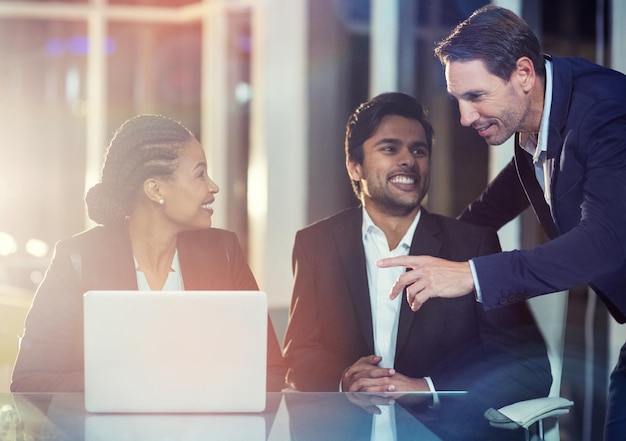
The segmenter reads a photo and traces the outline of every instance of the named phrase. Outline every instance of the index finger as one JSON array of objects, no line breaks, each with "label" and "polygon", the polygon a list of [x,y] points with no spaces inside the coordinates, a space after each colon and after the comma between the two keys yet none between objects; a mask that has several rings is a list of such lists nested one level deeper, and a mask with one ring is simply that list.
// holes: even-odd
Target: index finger
[{"label": "index finger", "polygon": [[[421,262],[421,258],[418,256],[406,255],[408,256],[400,256],[380,259],[375,264],[380,268],[385,268],[402,266],[409,270],[413,270],[417,268]],[[389,295],[389,300],[394,300],[404,289],[408,285],[415,282],[415,274],[408,275],[405,273],[398,277],[391,288]]]},{"label": "index finger", "polygon": [[377,260],[376,265],[380,268],[385,268],[401,266],[407,268],[415,269],[421,262],[421,256],[405,255],[407,256],[401,256],[384,258]]}]

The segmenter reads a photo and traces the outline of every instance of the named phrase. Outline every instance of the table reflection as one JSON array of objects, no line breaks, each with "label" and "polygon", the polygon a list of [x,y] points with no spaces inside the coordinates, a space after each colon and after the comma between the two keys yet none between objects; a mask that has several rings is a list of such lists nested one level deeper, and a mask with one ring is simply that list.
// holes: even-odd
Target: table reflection
[{"label": "table reflection", "polygon": [[292,441],[334,440],[338,441],[349,440],[393,441],[412,440],[435,441],[441,439],[402,407],[390,398],[367,394],[304,394],[294,393],[285,395],[284,399],[289,415],[289,422]]},{"label": "table reflection", "polygon": [[122,441],[194,441],[198,440],[241,441],[393,441],[416,440],[422,441],[475,440],[524,440],[526,433],[522,430],[492,429],[482,415],[482,410],[466,396],[444,397],[440,406],[433,407],[430,398],[411,396],[382,397],[369,394],[319,393],[268,393],[266,412],[251,414],[94,414],[84,411],[84,396],[80,394],[0,394],[0,441],[76,440],[97,441],[111,440]]},{"label": "table reflection", "polygon": [[204,440],[208,439],[266,441],[265,422],[263,416],[249,415],[169,415],[158,417],[151,415],[97,415],[85,417],[85,440],[93,441],[128,440],[151,440],[155,441],[184,440]]}]

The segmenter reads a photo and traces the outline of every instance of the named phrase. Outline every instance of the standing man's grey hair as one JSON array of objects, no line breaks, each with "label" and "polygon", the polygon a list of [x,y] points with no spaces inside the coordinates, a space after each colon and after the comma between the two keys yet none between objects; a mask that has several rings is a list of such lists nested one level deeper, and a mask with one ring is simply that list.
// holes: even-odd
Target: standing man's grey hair
[{"label": "standing man's grey hair", "polygon": [[[429,152],[432,150],[434,131],[427,118],[427,111],[416,99],[409,95],[397,92],[390,92],[381,94],[359,105],[353,114],[349,117],[346,128],[345,143],[346,160],[355,163],[362,164],[364,156],[363,145],[376,131],[385,116],[394,115],[416,120],[421,124],[425,131]],[[359,182],[352,181],[353,190],[359,199],[361,194]]]},{"label": "standing man's grey hair", "polygon": [[544,77],[545,71],[543,53],[540,43],[528,24],[510,10],[492,5],[487,5],[477,10],[468,18],[457,25],[450,35],[438,43],[434,49],[435,54],[444,65],[456,61],[464,61],[481,60],[491,74],[495,75],[507,82],[516,66],[517,60],[522,57],[527,57],[533,62],[535,71],[538,76]]}]

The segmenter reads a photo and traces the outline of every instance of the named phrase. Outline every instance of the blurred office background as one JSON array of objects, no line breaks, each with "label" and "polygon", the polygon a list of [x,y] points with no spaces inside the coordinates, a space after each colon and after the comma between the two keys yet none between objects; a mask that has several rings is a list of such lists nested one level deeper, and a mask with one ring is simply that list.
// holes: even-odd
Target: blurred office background
[{"label": "blurred office background", "polygon": [[[271,313],[280,335],[284,329],[291,292],[291,248],[295,231],[356,202],[345,171],[343,145],[345,119],[359,103],[380,92],[396,90],[416,95],[429,109],[436,136],[430,191],[425,205],[431,211],[455,217],[483,189],[496,170],[511,158],[513,144],[491,149],[470,129],[460,127],[456,103],[447,95],[442,67],[432,54],[432,46],[475,9],[489,2],[478,0],[0,0],[0,254],[1,338],[6,357],[3,377],[10,371],[17,333],[31,297],[50,260],[54,242],[89,227],[83,201],[86,190],[97,181],[105,147],[119,124],[138,113],[162,113],[180,120],[196,134],[206,150],[211,175],[219,186],[213,225],[237,231],[261,288],[269,293]],[[624,340],[624,330],[613,323],[602,304],[583,287],[538,302],[537,310],[549,339],[553,340],[556,371],[564,375],[552,391],[584,404],[561,424],[562,439],[597,439],[603,413],[608,369],[614,364],[615,350]],[[626,7],[621,0],[511,0],[493,2],[518,12],[535,30],[548,53],[583,57],[626,72]],[[504,248],[528,247],[545,240],[532,214],[524,214],[501,233]]]}]

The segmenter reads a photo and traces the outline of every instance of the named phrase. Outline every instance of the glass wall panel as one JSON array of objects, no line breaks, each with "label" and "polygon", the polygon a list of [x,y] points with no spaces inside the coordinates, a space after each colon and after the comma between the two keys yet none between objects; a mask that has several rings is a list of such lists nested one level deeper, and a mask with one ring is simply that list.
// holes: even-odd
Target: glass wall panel
[{"label": "glass wall panel", "polygon": [[[251,82],[251,60],[252,44],[250,14],[249,10],[227,13],[228,30],[227,59],[228,68],[227,73],[227,131],[228,145],[216,147],[229,150],[227,180],[218,184],[229,188],[230,200],[220,202],[221,207],[227,207],[227,228],[236,232],[245,250],[248,250],[248,205],[247,198],[249,157],[250,151],[250,103],[253,93]],[[205,75],[211,75],[210,71]]]},{"label": "glass wall panel", "polygon": [[[21,0],[22,2],[29,3],[39,3],[41,4],[46,3],[57,2],[57,0]],[[91,0],[62,0],[63,3],[87,3]]]},{"label": "glass wall panel", "polygon": [[[113,5],[133,5],[150,6],[171,7],[184,6],[200,2],[203,0],[108,0],[108,4]],[[59,0],[20,0],[24,2],[37,3],[44,3],[59,2]],[[60,0],[64,3],[88,3],[92,0]]]},{"label": "glass wall panel", "polygon": [[[31,274],[32,269],[39,266],[38,260],[27,252],[27,244],[38,244],[33,239],[40,240],[51,248],[56,240],[77,232],[83,227],[83,191],[85,148],[85,79],[87,47],[86,28],[84,23],[10,19],[2,19],[0,23],[0,56],[3,61],[0,71],[0,131],[3,135],[0,151],[0,269],[0,282],[33,289],[41,275]],[[49,256],[44,247],[32,251],[48,263]]]},{"label": "glass wall panel", "polygon": [[[84,192],[86,145],[88,31],[86,22],[6,18],[0,20],[0,55],[4,62],[0,74],[0,127],[5,136],[0,149],[0,283],[34,289],[42,274],[31,274],[33,266],[41,270],[48,264],[55,241],[81,231],[85,226]],[[103,154],[107,142],[122,122],[138,113],[160,113],[182,121],[201,141],[202,53],[202,25],[199,16],[196,22],[180,24],[133,22],[112,22],[107,25],[105,102],[106,130],[101,149]],[[227,141],[221,148],[228,149],[228,171],[226,181],[217,184],[230,188],[230,197],[220,206],[228,212],[228,227],[238,232],[245,249],[247,242],[247,210],[246,201],[249,130],[249,113],[252,90],[250,83],[250,11],[239,9],[228,14],[226,50],[227,94],[225,108]],[[40,240],[48,247],[35,258],[26,251],[30,239]],[[216,73],[204,72],[204,81]],[[181,6],[181,2],[171,1],[172,5]]]},{"label": "glass wall panel", "polygon": [[150,6],[169,7],[173,7],[184,6],[202,2],[202,0],[108,0],[109,5],[131,5]]},{"label": "glass wall panel", "polygon": [[201,26],[197,23],[181,25],[123,22],[109,24],[109,37],[112,48],[107,63],[107,89],[109,134],[113,132],[125,120],[139,113],[159,113],[179,120],[199,137],[200,133],[201,71]]}]

